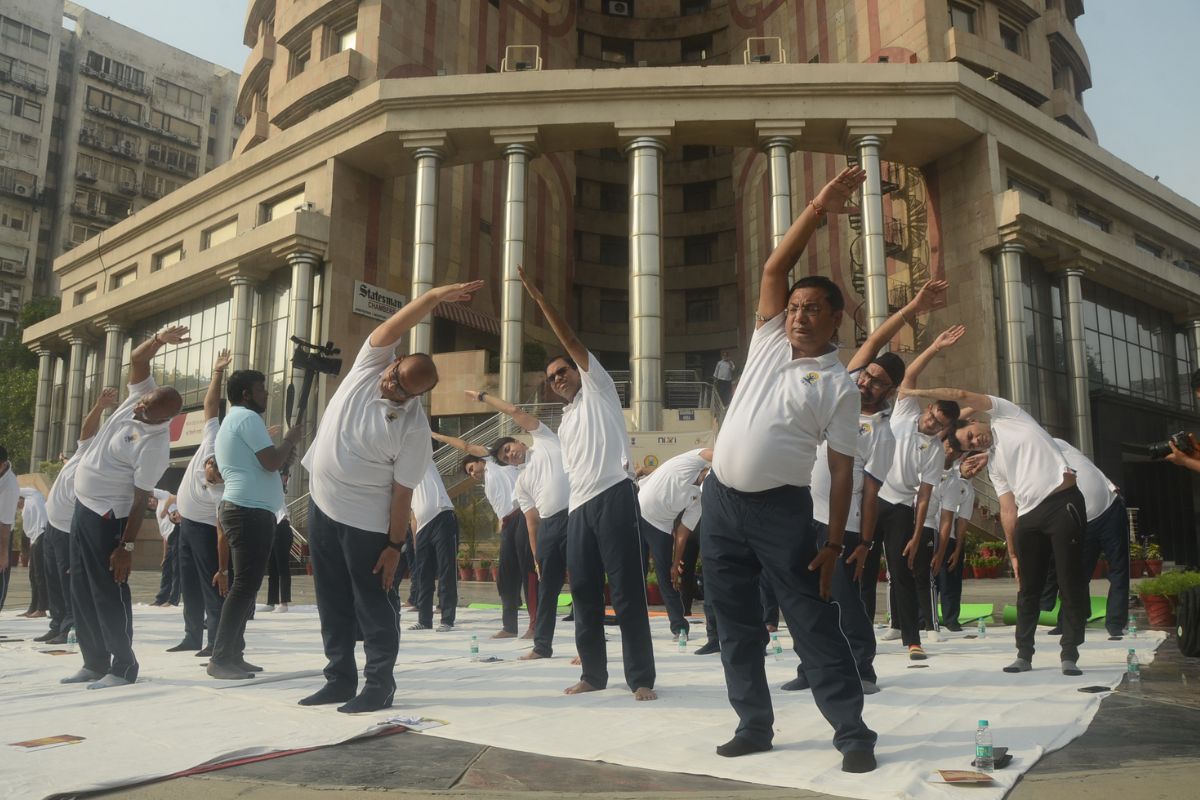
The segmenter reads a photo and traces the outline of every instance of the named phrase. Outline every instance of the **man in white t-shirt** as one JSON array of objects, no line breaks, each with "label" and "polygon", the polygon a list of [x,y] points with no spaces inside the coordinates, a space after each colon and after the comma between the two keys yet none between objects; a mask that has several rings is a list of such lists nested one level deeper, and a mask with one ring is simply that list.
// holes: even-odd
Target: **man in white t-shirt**
[{"label": "man in white t-shirt", "polygon": [[0,443],[0,609],[2,611],[7,594],[10,575],[10,556],[11,538],[20,499],[20,487],[9,460],[7,449]]},{"label": "man in white t-shirt", "polygon": [[99,394],[95,404],[82,421],[80,435],[74,455],[66,461],[52,485],[46,501],[47,529],[44,535],[47,585],[50,602],[50,630],[34,640],[50,644],[67,644],[69,631],[75,626],[71,603],[69,570],[70,564],[70,545],[69,532],[75,504],[74,477],[79,463],[99,427],[104,410],[117,406],[118,393],[115,388],[104,388]]},{"label": "man in white t-shirt", "polygon": [[492,449],[496,460],[504,465],[520,468],[513,493],[526,523],[529,550],[535,554],[534,567],[537,579],[536,611],[530,611],[534,618],[533,649],[519,660],[532,660],[551,657],[553,653],[553,638],[556,625],[558,598],[565,581],[567,525],[570,484],[563,467],[561,444],[556,434],[535,417],[517,408],[505,400],[487,392],[467,390],[467,396],[507,415],[532,438],[531,446],[510,437],[500,439]]},{"label": "man in white t-shirt", "polygon": [[22,526],[25,537],[30,541],[29,566],[29,574],[31,589],[31,599],[28,611],[21,615],[30,618],[44,618],[49,608],[49,600],[45,577],[45,563],[42,537],[46,529],[47,523],[44,500],[37,488],[21,488],[19,506],[22,517]]},{"label": "man in white t-shirt", "polygon": [[713,374],[714,386],[723,404],[727,406],[731,400],[733,383],[736,367],[727,350],[722,350],[720,354],[721,358],[716,365]]},{"label": "man in white t-shirt", "polygon": [[947,452],[947,472],[939,491],[940,507],[938,522],[941,538],[945,541],[944,554],[935,571],[943,623],[948,630],[957,632],[963,629],[959,620],[961,608],[963,561],[963,553],[967,525],[973,513],[975,502],[975,489],[970,480],[961,474],[960,461],[947,437],[943,445]]},{"label": "man in white t-shirt", "polygon": [[596,358],[520,267],[520,278],[567,352],[550,360],[544,372],[553,391],[567,401],[558,433],[570,487],[567,551],[578,651],[583,671],[579,681],[565,690],[569,695],[607,688],[608,674],[604,624],[604,577],[608,576],[613,607],[620,628],[626,683],[638,701],[654,700],[655,666],[649,626],[639,533],[636,488],[628,469],[631,460],[624,414],[614,382]]},{"label": "man in white t-shirt", "polygon": [[[729,700],[740,720],[733,739],[717,747],[718,756],[735,757],[772,749],[774,715],[762,655],[769,636],[762,624],[757,585],[760,574],[766,573],[809,679],[816,705],[834,730],[834,744],[843,755],[842,771],[860,773],[875,769],[874,747],[877,737],[862,720],[863,692],[851,647],[839,627],[839,608],[829,601],[834,572],[838,565],[851,498],[860,406],[859,395],[832,342],[843,319],[844,299],[836,284],[822,276],[806,276],[789,289],[788,276],[823,215],[848,213],[847,202],[867,176],[858,166],[841,171],[802,211],[763,266],[753,334],[739,384],[716,440],[712,470],[703,488],[701,540],[706,596],[711,592],[721,640],[721,654]],[[820,442],[827,440],[831,478],[829,526],[825,545],[818,544],[812,528],[811,474]]]},{"label": "man in white t-shirt", "polygon": [[70,530],[71,546],[70,578],[76,630],[83,666],[75,675],[62,679],[62,683],[87,683],[90,690],[134,683],[139,670],[132,646],[132,607],[128,580],[135,545],[149,498],[169,463],[169,421],[181,410],[181,397],[174,388],[158,386],[151,375],[150,361],[163,346],[187,341],[188,328],[174,325],[161,331],[132,350],[128,397],[100,427],[78,465],[74,483],[76,502]]},{"label": "man in white t-shirt", "polygon": [[223,496],[224,482],[217,463],[215,445],[220,426],[220,403],[225,373],[232,360],[228,350],[222,350],[214,363],[203,403],[204,424],[201,442],[185,469],[179,486],[177,502],[181,519],[179,535],[179,567],[184,629],[184,639],[166,652],[194,652],[197,657],[210,658],[220,619],[224,599],[212,579],[219,570],[217,538],[217,509]]},{"label": "man in white t-shirt", "polygon": [[[348,714],[391,707],[395,689],[393,673],[399,645],[399,601],[393,585],[409,521],[413,490],[420,482],[432,454],[429,425],[419,397],[437,385],[437,369],[428,353],[396,357],[396,347],[402,337],[442,302],[464,302],[483,285],[480,281],[434,288],[411,301],[372,331],[326,406],[313,441],[301,462],[310,475],[309,545],[325,656],[325,687],[300,701],[302,705],[345,703],[337,709]],[[357,694],[356,631],[361,634],[366,659],[364,688]]]},{"label": "man in white t-shirt", "polygon": [[1000,503],[1000,516],[1018,585],[1016,637],[1017,659],[1003,670],[1014,673],[1032,670],[1035,632],[1040,611],[1039,602],[1052,554],[1058,566],[1063,602],[1060,656],[1062,673],[1071,676],[1082,674],[1077,665],[1079,645],[1084,641],[1084,630],[1090,610],[1087,578],[1083,573],[1082,546],[1088,511],[1073,470],[1049,434],[1026,412],[1009,401],[995,396],[949,388],[912,391],[915,397],[954,401],[990,415],[990,423],[977,418],[956,421],[950,433],[952,445],[960,452],[988,451],[988,472]]},{"label": "man in white t-shirt", "polygon": [[447,632],[454,629],[458,599],[457,582],[457,554],[459,527],[454,508],[435,464],[431,459],[427,466],[422,479],[412,494],[412,513],[417,562],[422,565],[414,578],[418,621],[409,630],[427,630],[433,628],[433,606],[434,584],[436,579],[438,603],[441,610],[438,632]]}]

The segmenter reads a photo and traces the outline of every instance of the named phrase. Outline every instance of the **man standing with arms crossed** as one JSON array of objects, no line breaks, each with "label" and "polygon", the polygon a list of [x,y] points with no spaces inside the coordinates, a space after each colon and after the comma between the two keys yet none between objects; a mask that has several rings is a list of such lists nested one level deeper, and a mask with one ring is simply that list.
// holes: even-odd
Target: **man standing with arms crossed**
[{"label": "man standing with arms crossed", "polygon": [[132,648],[132,605],[127,580],[131,569],[132,555],[150,495],[169,463],[169,422],[179,411],[183,402],[176,389],[158,386],[151,375],[150,361],[164,345],[187,342],[188,327],[174,326],[161,331],[132,350],[128,397],[101,426],[81,459],[75,477],[76,504],[72,519],[70,576],[74,618],[84,666],[75,675],[62,679],[62,683],[88,683],[91,690],[135,683],[139,666]]},{"label": "man standing with arms crossed", "polygon": [[[829,602],[832,575],[839,559],[852,490],[853,460],[857,442],[859,397],[832,341],[842,320],[844,304],[839,288],[826,277],[804,277],[789,290],[788,275],[824,215],[847,212],[846,202],[866,178],[860,167],[843,170],[805,207],[763,266],[755,327],[742,377],[715,444],[712,471],[703,486],[701,544],[707,595],[710,591],[721,639],[721,653],[729,699],[740,720],[733,739],[717,747],[718,755],[734,757],[772,749],[774,719],[762,652],[768,640],[757,594],[759,574],[766,573],[809,677],[817,707],[834,729],[834,743],[843,756],[842,771],[859,773],[873,770],[876,735],[862,720],[863,694],[852,651],[839,627],[837,607]],[[818,445],[827,438],[831,481],[828,541],[819,547],[809,527],[813,511],[809,485]]]},{"label": "man standing with arms crossed", "polygon": [[[414,299],[371,332],[328,404],[302,464],[310,475],[309,545],[325,656],[325,687],[298,702],[302,705],[345,703],[337,709],[345,713],[367,712],[391,707],[395,689],[393,673],[399,645],[399,603],[393,585],[410,518],[413,489],[418,485],[432,456],[429,424],[419,397],[436,386],[439,374],[430,355],[417,353],[396,357],[396,347],[402,337],[442,302],[464,302],[483,285],[481,281],[436,287]],[[356,630],[361,633],[366,656],[365,685],[357,697]]]},{"label": "man standing with arms crossed", "polygon": [[655,700],[655,668],[649,624],[639,535],[636,487],[626,467],[631,461],[623,410],[612,378],[521,268],[517,269],[523,284],[566,350],[566,355],[552,358],[545,368],[552,390],[567,401],[559,429],[564,466],[570,485],[567,548],[577,647],[582,666],[581,680],[564,690],[568,695],[606,689],[608,678],[604,623],[604,578],[607,574],[621,636],[626,683],[637,701]]}]

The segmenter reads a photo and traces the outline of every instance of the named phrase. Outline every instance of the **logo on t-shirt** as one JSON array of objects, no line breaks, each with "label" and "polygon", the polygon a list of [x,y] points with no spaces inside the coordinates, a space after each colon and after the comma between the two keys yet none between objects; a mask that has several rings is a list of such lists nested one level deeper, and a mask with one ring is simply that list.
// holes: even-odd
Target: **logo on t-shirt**
[{"label": "logo on t-shirt", "polygon": [[872,425],[868,422],[861,422],[859,428],[859,436],[871,434],[873,430]]},{"label": "logo on t-shirt", "polygon": [[930,444],[928,441],[923,441],[918,444],[918,451],[923,452],[929,448]]},{"label": "logo on t-shirt", "polygon": [[124,442],[127,444],[131,443],[135,441],[139,438],[139,434],[135,431],[127,434],[124,438]]},{"label": "logo on t-shirt", "polygon": [[818,381],[820,377],[819,373],[815,372],[808,372],[803,376],[802,380],[805,384],[810,385],[814,385]]},{"label": "logo on t-shirt", "polygon": [[397,415],[393,412],[389,411],[385,416],[385,419],[389,422],[395,421],[397,419]]}]

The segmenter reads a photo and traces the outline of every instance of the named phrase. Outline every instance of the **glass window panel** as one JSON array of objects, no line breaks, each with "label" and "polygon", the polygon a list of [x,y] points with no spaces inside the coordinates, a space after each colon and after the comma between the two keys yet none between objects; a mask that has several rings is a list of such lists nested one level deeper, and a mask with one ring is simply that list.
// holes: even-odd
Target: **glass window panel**
[{"label": "glass window panel", "polygon": [[1144,391],[1141,356],[1141,349],[1131,343],[1127,345],[1129,371],[1130,373],[1130,387],[1133,391],[1138,392]]},{"label": "glass window panel", "polygon": [[1117,386],[1125,388],[1130,388],[1129,377],[1129,359],[1125,344],[1121,342],[1114,342],[1113,350],[1114,354],[1114,376]]},{"label": "glass window panel", "polygon": [[1117,386],[1116,371],[1116,365],[1112,337],[1102,337],[1101,342],[1101,366],[1103,377],[1103,381],[1106,385]]},{"label": "glass window panel", "polygon": [[1097,311],[1096,304],[1090,300],[1084,300],[1083,305],[1084,321],[1085,327],[1095,330],[1097,329]]},{"label": "glass window panel", "polygon": [[1104,306],[1097,306],[1098,332],[1110,335],[1112,334],[1112,314],[1108,308]]}]

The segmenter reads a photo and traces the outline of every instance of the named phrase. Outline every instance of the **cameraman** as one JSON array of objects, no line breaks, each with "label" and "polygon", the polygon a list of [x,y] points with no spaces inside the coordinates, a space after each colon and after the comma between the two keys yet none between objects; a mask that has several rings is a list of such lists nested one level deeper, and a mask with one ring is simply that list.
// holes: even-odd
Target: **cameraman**
[{"label": "cameraman", "polygon": [[[1186,452],[1180,449],[1175,442],[1175,437],[1171,437],[1167,443],[1170,448],[1171,452],[1164,456],[1165,460],[1196,472],[1200,472],[1200,447],[1194,434],[1188,432],[1187,439],[1189,446]],[[1200,401],[1200,368],[1191,374],[1190,385],[1194,396]]]}]

